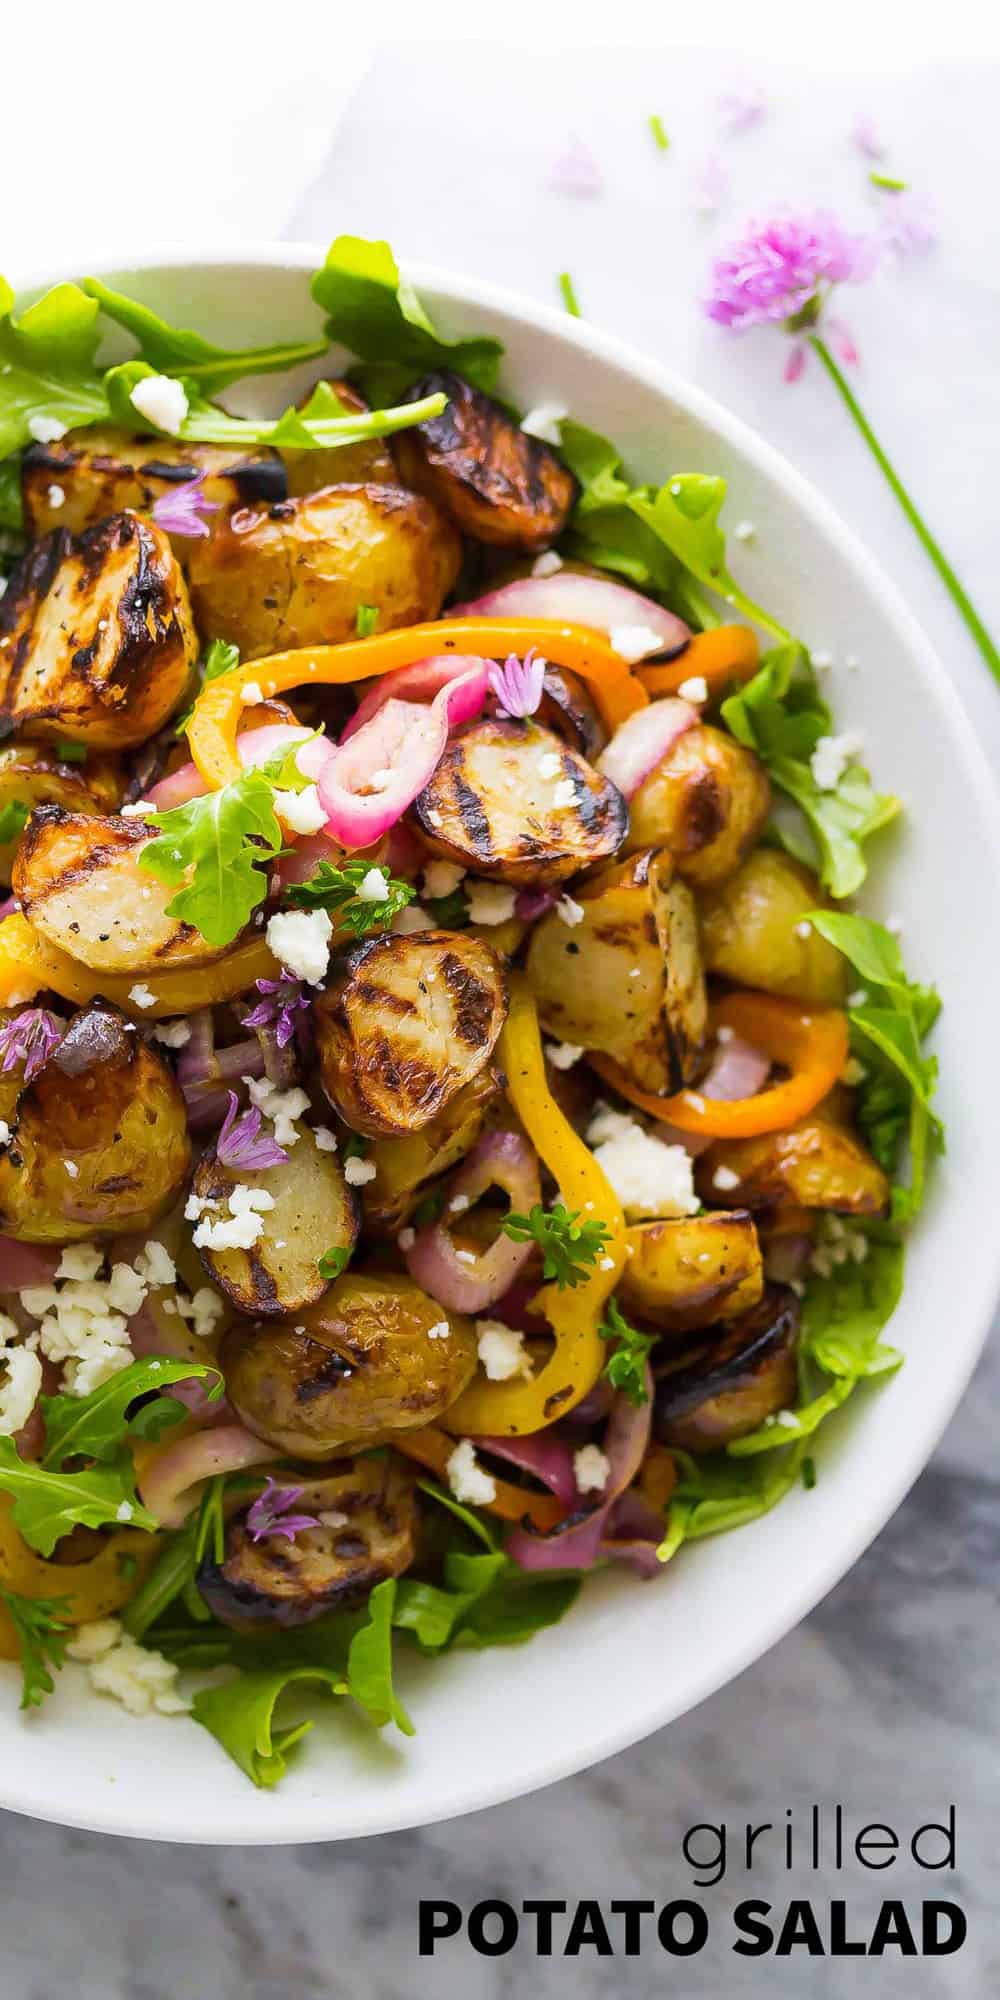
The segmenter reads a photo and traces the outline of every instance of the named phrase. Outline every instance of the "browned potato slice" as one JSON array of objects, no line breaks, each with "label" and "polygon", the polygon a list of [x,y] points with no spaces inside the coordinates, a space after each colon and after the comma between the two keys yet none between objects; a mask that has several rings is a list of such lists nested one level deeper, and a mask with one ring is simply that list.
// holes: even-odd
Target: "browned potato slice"
[{"label": "browned potato slice", "polygon": [[706,1327],[719,1320],[737,1317],[757,1304],[763,1289],[762,1255],[755,1225],[749,1213],[736,1211],[643,1222],[632,1225],[626,1234],[631,1253],[621,1275],[619,1293],[626,1312],[632,1311],[666,1331],[687,1331]]},{"label": "browned potato slice", "polygon": [[74,542],[62,528],[33,545],[14,572],[0,606],[0,718],[31,737],[71,737],[97,749],[123,750],[144,742],[168,719],[187,689],[198,648],[184,579],[165,537],[153,523],[125,511],[93,527]]},{"label": "browned potato slice", "polygon": [[247,1427],[293,1457],[317,1460],[391,1441],[393,1432],[432,1424],[457,1398],[475,1372],[478,1356],[475,1334],[468,1319],[445,1311],[407,1276],[382,1277],[351,1270],[338,1279],[321,1303],[306,1309],[297,1322],[236,1324],[225,1337],[221,1354],[228,1395]]},{"label": "browned potato slice", "polygon": [[[240,1312],[249,1315],[295,1314],[316,1303],[329,1289],[330,1280],[320,1275],[319,1260],[331,1249],[353,1250],[358,1231],[358,1207],[352,1191],[347,1187],[337,1155],[319,1148],[310,1129],[303,1127],[284,1164],[252,1173],[252,1186],[272,1196],[274,1206],[262,1213],[262,1233],[252,1248],[217,1250],[202,1246],[200,1253],[207,1272]],[[222,1165],[211,1151],[200,1160],[193,1181],[193,1193],[224,1215],[229,1194],[247,1176],[245,1172]]]},{"label": "browned potato slice", "polygon": [[354,1130],[375,1137],[397,1137],[422,1131],[487,1065],[506,1015],[506,982],[500,961],[488,945],[464,932],[425,931],[406,936],[380,936],[366,939],[336,964],[326,988],[315,999],[313,1012],[322,1084],[333,1106]]},{"label": "browned potato slice", "polygon": [[[26,741],[0,751],[0,812],[13,803],[28,809],[55,803],[70,812],[93,815],[112,811],[122,797],[123,779],[113,760],[94,754],[83,764],[61,762],[56,752]],[[20,835],[0,845],[0,882],[9,883]]]},{"label": "browned potato slice", "polygon": [[417,1515],[413,1477],[395,1454],[344,1461],[335,1472],[311,1480],[297,1475],[288,1482],[302,1488],[294,1510],[318,1520],[317,1527],[298,1531],[293,1540],[279,1534],[256,1540],[247,1529],[247,1507],[229,1519],[225,1531],[225,1551],[221,1564],[206,1556],[197,1573],[197,1587],[215,1617],[234,1629],[289,1628],[300,1626],[332,1609],[349,1609],[364,1599],[378,1582],[407,1570],[415,1556]]},{"label": "browned potato slice", "polygon": [[[398,473],[387,439],[377,437],[327,449],[283,448],[281,454],[287,473],[289,493],[296,498],[336,484],[399,484]],[[328,385],[347,412],[362,412],[370,407],[354,386],[342,378],[330,379]],[[308,401],[308,395],[301,400],[299,407]]]},{"label": "browned potato slice", "polygon": [[768,1285],[756,1307],[724,1328],[719,1340],[706,1346],[694,1360],[684,1361],[659,1376],[654,1394],[653,1432],[662,1443],[697,1455],[717,1450],[758,1428],[766,1418],[795,1405],[797,1398],[796,1350],[799,1328],[799,1304],[795,1293],[784,1286]]},{"label": "browned potato slice", "polygon": [[439,416],[396,435],[396,456],[405,482],[439,503],[464,532],[488,544],[535,551],[551,543],[564,528],[577,493],[576,479],[548,445],[524,432],[497,402],[450,371],[429,374],[406,393],[408,401],[443,392],[449,401]]},{"label": "browned potato slice", "polygon": [[682,1087],[694,1074],[706,1030],[707,1012],[693,900],[685,884],[674,876],[669,856],[650,851],[604,870],[574,891],[584,918],[570,927],[555,910],[537,923],[528,949],[526,969],[545,1029],[556,1038],[614,1058],[638,1087],[662,1096]]},{"label": "browned potato slice", "polygon": [[75,1241],[149,1228],[173,1204],[186,1178],[191,1152],[184,1099],[168,1065],[154,1046],[147,1046],[122,1014],[102,1001],[95,1001],[74,1016],[62,1041],[18,1099],[10,1144],[0,1152],[0,1231],[27,1242]]},{"label": "browned potato slice", "polygon": [[461,862],[480,876],[498,876],[511,885],[553,884],[616,853],[627,833],[629,808],[617,788],[556,736],[533,723],[488,718],[474,723],[451,740],[434,774],[412,808],[423,838],[436,854]]},{"label": "browned potato slice", "polygon": [[764,768],[755,754],[724,732],[709,725],[695,725],[679,738],[668,756],[645,781],[630,802],[629,852],[652,844],[667,847],[681,876],[698,887],[725,880],[738,866],[761,831],[770,807],[770,785]]},{"label": "browned potato slice", "polygon": [[428,500],[391,484],[339,485],[267,508],[240,508],[221,518],[214,535],[193,545],[187,563],[197,623],[204,637],[224,639],[239,646],[244,660],[288,649],[342,641],[355,636],[358,609],[362,604],[377,608],[379,631],[435,618],[457,575],[460,558],[459,537]]},{"label": "browned potato slice", "polygon": [[878,1215],[887,1208],[890,1186],[884,1173],[865,1147],[846,1128],[814,1113],[785,1132],[744,1139],[718,1141],[702,1155],[696,1166],[696,1188],[706,1203],[723,1201],[753,1209],[791,1202],[806,1208],[823,1208],[858,1215]]},{"label": "browned potato slice", "polygon": [[582,679],[568,669],[557,668],[548,663],[545,670],[542,699],[537,712],[537,720],[543,725],[550,728],[590,761],[595,762],[608,741],[608,732],[598,709]]},{"label": "browned potato slice", "polygon": [[802,865],[774,848],[757,848],[722,885],[706,889],[699,898],[699,925],[706,970],[744,985],[822,1006],[842,1006],[847,986],[847,967],[843,956],[814,930],[800,936],[799,927],[810,910],[828,905],[815,876]]},{"label": "browned potato slice", "polygon": [[363,1187],[361,1198],[365,1225],[391,1233],[406,1223],[426,1183],[447,1171],[469,1152],[480,1136],[488,1109],[497,1096],[501,1080],[489,1066],[458,1092],[422,1130],[399,1138],[374,1139],[365,1158],[376,1167],[376,1176]]},{"label": "browned potato slice", "polygon": [[13,869],[13,887],[29,920],[44,937],[92,970],[121,974],[155,972],[169,966],[207,964],[223,954],[209,945],[196,928],[166,913],[176,891],[139,866],[139,857],[154,831],[136,817],[100,818],[66,811],[59,804],[39,807],[26,824]]},{"label": "browned potato slice", "polygon": [[[222,507],[273,502],[287,497],[287,482],[280,455],[263,447],[253,458],[235,456],[232,447],[173,442],[163,437],[141,438],[104,426],[72,432],[56,443],[30,445],[22,460],[22,492],[27,532],[36,538],[59,528],[75,535],[125,509],[148,514],[157,500],[202,473],[205,500]],[[175,551],[183,559],[191,545],[189,539],[177,537]]]}]

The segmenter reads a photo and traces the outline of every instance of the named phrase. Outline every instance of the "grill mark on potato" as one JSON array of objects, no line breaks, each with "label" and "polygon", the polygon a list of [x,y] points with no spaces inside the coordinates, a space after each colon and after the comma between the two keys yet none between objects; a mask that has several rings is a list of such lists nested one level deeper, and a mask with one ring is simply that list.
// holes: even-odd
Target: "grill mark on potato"
[{"label": "grill mark on potato", "polygon": [[470,1048],[477,1049],[483,1046],[488,1037],[493,1008],[493,995],[461,960],[448,954],[442,961],[442,972],[455,1004],[455,1030],[461,1040]]},{"label": "grill mark on potato", "polygon": [[311,1376],[298,1382],[295,1389],[295,1401],[302,1403],[308,1403],[333,1392],[340,1383],[354,1374],[357,1363],[348,1361],[336,1351],[328,1351]]},{"label": "grill mark on potato", "polygon": [[535,549],[554,539],[564,526],[578,489],[574,476],[545,442],[526,434],[497,402],[448,370],[428,375],[406,393],[409,400],[440,391],[449,398],[442,413],[401,436],[396,449],[404,477],[419,490],[430,492],[463,528],[489,543]]},{"label": "grill mark on potato", "polygon": [[450,773],[456,811],[470,843],[481,858],[488,859],[493,851],[491,829],[489,815],[480,796],[467,782],[459,770]]},{"label": "grill mark on potato", "polygon": [[680,827],[683,851],[693,853],[706,846],[721,833],[726,823],[725,801],[718,779],[713,771],[704,769],[693,774],[686,786]]}]

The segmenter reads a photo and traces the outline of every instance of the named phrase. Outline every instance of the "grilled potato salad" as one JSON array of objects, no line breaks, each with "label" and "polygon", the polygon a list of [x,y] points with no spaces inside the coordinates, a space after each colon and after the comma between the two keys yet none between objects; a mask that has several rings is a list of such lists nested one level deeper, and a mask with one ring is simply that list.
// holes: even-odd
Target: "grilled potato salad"
[{"label": "grilled potato salad", "polygon": [[763,1288],[763,1262],[756,1229],[750,1213],[728,1210],[715,1213],[635,1223],[627,1231],[630,1255],[622,1275],[621,1295],[624,1308],[667,1332],[687,1332],[740,1316],[758,1304]]},{"label": "grilled potato salad", "polygon": [[628,817],[626,804],[617,788],[556,736],[534,724],[496,719],[472,724],[453,740],[414,807],[415,821],[432,852],[460,862],[476,874],[520,885],[558,882],[615,853],[624,839]]},{"label": "grilled potato salad", "polygon": [[[320,1271],[321,1260],[338,1251],[347,1262],[358,1235],[357,1199],[345,1183],[341,1164],[333,1152],[321,1149],[311,1131],[303,1129],[282,1163],[256,1171],[253,1184],[271,1198],[259,1238],[249,1249],[203,1247],[200,1253],[208,1274],[243,1315],[278,1316],[299,1313],[322,1298],[330,1282]],[[230,1196],[239,1183],[239,1168],[223,1165],[215,1154],[204,1154],[192,1179],[192,1192],[206,1214],[224,1213]]]},{"label": "grilled potato salad", "polygon": [[154,972],[169,966],[205,964],[220,956],[195,927],[166,913],[173,892],[139,865],[142,854],[155,832],[137,817],[100,817],[68,812],[60,805],[40,806],[30,817],[14,866],[14,891],[35,929],[75,960],[97,971],[118,974]]},{"label": "grilled potato salad", "polygon": [[761,833],[770,808],[771,794],[766,772],[754,753],[711,725],[701,725],[684,732],[664,760],[641,785],[630,803],[629,849],[653,845],[666,847],[683,879],[699,889],[722,882],[735,871]]},{"label": "grilled potato salad", "polygon": [[[281,454],[287,477],[288,492],[294,497],[315,493],[330,486],[348,484],[375,484],[398,485],[399,480],[396,466],[387,439],[375,437],[329,449],[283,447]],[[333,378],[328,385],[345,411],[361,411],[368,407],[356,387],[342,378]]]},{"label": "grilled potato salad", "polygon": [[449,400],[442,414],[398,435],[395,453],[404,481],[436,502],[463,532],[484,543],[514,549],[538,550],[550,544],[564,528],[577,493],[576,480],[551,447],[522,430],[497,402],[446,370],[426,376],[408,392],[414,400],[441,390]]},{"label": "grilled potato salad", "polygon": [[[22,741],[0,751],[0,815],[10,807],[27,816],[37,806],[56,804],[71,813],[95,816],[112,811],[121,799],[123,784],[122,773],[111,759],[94,753],[83,763],[62,762],[57,749]],[[0,880],[9,882],[23,827],[8,840],[0,842]]]},{"label": "grilled potato salad", "polygon": [[[179,443],[163,438],[138,439],[110,427],[95,426],[50,443],[30,445],[22,462],[21,489],[26,522],[33,538],[63,529],[74,536],[124,510],[147,515],[161,499],[200,477],[205,500],[214,508],[273,503],[287,497],[288,483],[281,457],[270,449],[242,459],[224,446]],[[191,544],[186,537],[176,537],[175,552],[181,561]]]},{"label": "grilled potato salad", "polygon": [[800,1315],[797,1295],[785,1286],[769,1285],[754,1308],[721,1328],[719,1341],[691,1358],[669,1363],[657,1382],[654,1407],[654,1428],[661,1441],[696,1455],[714,1451],[759,1428],[769,1418],[794,1405],[797,1389],[796,1353]]},{"label": "grilled potato salad", "polygon": [[860,1141],[844,1126],[827,1117],[811,1116],[784,1132],[752,1138],[715,1142],[698,1162],[696,1180],[706,1202],[715,1202],[720,1190],[751,1210],[789,1201],[806,1208],[823,1208],[856,1215],[881,1215],[890,1201],[887,1177]]},{"label": "grilled potato salad", "polygon": [[808,913],[826,904],[816,877],[797,861],[773,848],[755,849],[739,868],[717,887],[705,890],[699,900],[699,927],[706,970],[737,983],[822,1006],[842,1005],[846,993],[847,969],[842,955],[808,924]]}]

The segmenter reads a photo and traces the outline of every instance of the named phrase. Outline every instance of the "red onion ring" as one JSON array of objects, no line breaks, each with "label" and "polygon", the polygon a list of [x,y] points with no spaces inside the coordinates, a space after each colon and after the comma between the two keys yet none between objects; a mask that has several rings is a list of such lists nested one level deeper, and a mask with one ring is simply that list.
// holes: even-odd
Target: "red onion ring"
[{"label": "red onion ring", "polygon": [[[447,1207],[441,1220],[420,1230],[406,1255],[407,1270],[417,1283],[447,1309],[472,1314],[483,1313],[505,1294],[535,1248],[532,1243],[516,1243],[501,1232],[492,1245],[471,1264],[460,1259],[446,1221]],[[521,1135],[509,1132],[485,1133],[447,1184],[449,1201],[465,1196],[469,1207],[493,1186],[508,1194],[511,1209],[525,1214],[542,1199],[538,1161],[533,1149]]]},{"label": "red onion ring", "polygon": [[530,1473],[551,1491],[568,1508],[578,1507],[580,1498],[573,1469],[573,1451],[567,1440],[551,1428],[544,1431],[517,1438],[483,1436],[473,1438],[475,1448]]},{"label": "red onion ring", "polygon": [[[342,733],[341,744],[345,743],[374,718],[388,700],[396,699],[428,703],[445,687],[476,669],[485,668],[486,663],[476,656],[462,656],[448,654],[430,657],[395,670],[371,683]],[[455,727],[460,718],[455,714],[449,714],[450,726]]]},{"label": "red onion ring", "polygon": [[[441,687],[429,706],[390,698],[350,740],[333,749],[318,772],[319,797],[328,816],[325,832],[351,850],[370,846],[385,835],[428,783],[446,748],[449,729],[478,712],[486,695],[486,664],[478,661],[468,672]],[[380,790],[363,790],[384,772],[386,780]]]},{"label": "red onion ring", "polygon": [[0,1236],[0,1294],[17,1292],[24,1288],[52,1283],[62,1255],[62,1249],[22,1242],[6,1236]]},{"label": "red onion ring", "polygon": [[771,1058],[734,1034],[729,1040],[718,1043],[710,1068],[698,1087],[701,1094],[717,1101],[733,1101],[744,1100],[757,1094],[766,1081],[771,1069]]},{"label": "red onion ring", "polygon": [[[237,753],[244,769],[255,768],[273,756],[288,749],[296,740],[304,742],[311,737],[312,732],[302,725],[275,724],[241,732],[236,743]],[[171,810],[205,794],[209,788],[193,762],[187,762],[152,786],[147,795],[137,803],[160,812]]]},{"label": "red onion ring", "polygon": [[627,799],[631,799],[649,776],[667,757],[680,737],[700,720],[698,711],[689,703],[677,697],[665,697],[630,715],[618,728],[597,761],[597,768],[617,786]]},{"label": "red onion ring", "polygon": [[215,1475],[248,1469],[280,1458],[280,1452],[236,1423],[200,1431],[159,1452],[150,1460],[137,1484],[142,1502],[164,1528],[178,1528],[196,1504],[202,1482]]},{"label": "red onion ring", "polygon": [[649,632],[654,642],[633,657],[675,657],[690,643],[691,632],[683,620],[653,600],[612,579],[590,576],[564,568],[547,577],[523,577],[466,603],[454,606],[444,615],[451,617],[482,616],[543,617],[583,624],[610,635],[614,629],[628,627]]},{"label": "red onion ring", "polygon": [[665,1532],[665,1518],[634,1489],[630,1489],[619,1496],[612,1508],[600,1546],[600,1556],[625,1562],[640,1578],[647,1580],[661,1574],[663,1569],[656,1552]]},{"label": "red onion ring", "polygon": [[596,1505],[584,1513],[581,1506],[547,1534],[542,1535],[523,1525],[514,1528],[505,1543],[506,1551],[523,1569],[536,1570],[552,1568],[589,1569],[602,1555],[612,1509],[638,1474],[649,1441],[652,1412],[652,1378],[647,1364],[646,1375],[646,1400],[637,1406],[621,1392],[614,1399],[602,1447],[610,1465],[604,1492]]},{"label": "red onion ring", "polygon": [[560,891],[555,889],[526,888],[519,891],[515,903],[515,916],[523,922],[534,922],[553,908],[559,899]]}]

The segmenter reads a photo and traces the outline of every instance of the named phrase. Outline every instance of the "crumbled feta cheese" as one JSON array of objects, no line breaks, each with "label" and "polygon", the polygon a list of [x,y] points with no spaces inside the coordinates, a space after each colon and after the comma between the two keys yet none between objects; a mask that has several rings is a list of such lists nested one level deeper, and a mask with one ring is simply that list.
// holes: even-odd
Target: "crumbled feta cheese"
[{"label": "crumbled feta cheese", "polygon": [[184,1218],[191,1221],[198,1221],[206,1210],[214,1209],[216,1203],[208,1197],[201,1197],[192,1192],[188,1195],[184,1209]]},{"label": "crumbled feta cheese", "polygon": [[432,808],[427,810],[426,817],[429,823],[438,830],[443,824],[441,812],[439,810]]},{"label": "crumbled feta cheese", "polygon": [[435,927],[435,919],[418,903],[411,903],[399,911],[392,921],[391,930],[393,935],[402,936],[413,934],[423,930]]},{"label": "crumbled feta cheese", "polygon": [[561,425],[568,417],[568,410],[563,404],[543,402],[534,407],[522,418],[520,428],[527,434],[555,446],[561,445]]},{"label": "crumbled feta cheese", "polygon": [[463,1193],[451,1198],[448,1204],[449,1213],[456,1214],[464,1213],[471,1205],[471,1198]]},{"label": "crumbled feta cheese", "polygon": [[36,1340],[42,1356],[65,1367],[63,1386],[68,1393],[84,1397],[133,1360],[128,1334],[128,1315],[135,1312],[146,1297],[146,1285],[129,1266],[118,1263],[107,1281],[96,1277],[103,1256],[93,1245],[73,1245],[63,1253],[56,1275],[62,1284],[23,1288],[18,1297],[29,1317],[40,1320]]},{"label": "crumbled feta cheese", "polygon": [[0,1149],[6,1148],[10,1141],[11,1137],[11,1128],[7,1120],[0,1119]]},{"label": "crumbled feta cheese", "polygon": [[479,1358],[488,1379],[494,1381],[506,1381],[516,1377],[531,1378],[533,1371],[531,1356],[525,1351],[523,1333],[497,1320],[479,1319],[475,1324]]},{"label": "crumbled feta cheese", "polygon": [[135,1259],[135,1270],[146,1285],[152,1287],[172,1285],[176,1283],[177,1272],[174,1260],[164,1245],[156,1239],[150,1239]]},{"label": "crumbled feta cheese", "polygon": [[862,1007],[867,1003],[869,996],[866,989],[860,988],[855,990],[848,995],[846,1004],[849,1009],[857,1009]]},{"label": "crumbled feta cheese", "polygon": [[471,879],[467,887],[470,921],[474,924],[493,926],[506,922],[513,916],[516,902],[516,891],[504,884]]},{"label": "crumbled feta cheese", "polygon": [[712,1177],[712,1186],[720,1192],[730,1192],[739,1184],[739,1175],[732,1169],[721,1164],[715,1171]]},{"label": "crumbled feta cheese", "polygon": [[191,1028],[189,1022],[182,1017],[171,1021],[165,1021],[154,1025],[152,1031],[153,1039],[172,1050],[186,1046],[191,1037]]},{"label": "crumbled feta cheese", "polygon": [[449,1487],[454,1497],[463,1503],[473,1505],[484,1505],[496,1498],[496,1483],[492,1476],[479,1465],[471,1440],[463,1439],[456,1446],[447,1460],[446,1469]]},{"label": "crumbled feta cheese", "polygon": [[371,772],[368,779],[369,790],[378,792],[386,790],[393,781],[395,774],[391,767],[380,767]]},{"label": "crumbled feta cheese", "polygon": [[327,813],[320,800],[317,784],[310,784],[299,792],[274,790],[273,801],[275,811],[284,824],[293,831],[303,835],[315,833],[326,825]]},{"label": "crumbled feta cheese", "polygon": [[154,807],[147,802],[138,801],[122,804],[118,809],[118,817],[145,818],[149,812],[153,811]]},{"label": "crumbled feta cheese", "polygon": [[245,682],[240,691],[240,700],[241,706],[250,707],[262,704],[266,700],[263,691],[259,683],[255,681]]},{"label": "crumbled feta cheese", "polygon": [[562,764],[562,758],[560,752],[545,752],[539,760],[538,769],[542,779],[549,780],[558,777]]},{"label": "crumbled feta cheese", "polygon": [[341,1510],[321,1510],[316,1517],[321,1525],[333,1528],[339,1528],[347,1525],[349,1520],[348,1514]]},{"label": "crumbled feta cheese", "polygon": [[551,1066],[561,1071],[569,1071],[580,1059],[584,1052],[583,1046],[563,1042],[559,1044],[545,1044],[545,1054]]},{"label": "crumbled feta cheese", "polygon": [[85,1663],[104,1657],[119,1641],[122,1636],[123,1629],[119,1620],[111,1617],[80,1624],[67,1643],[66,1652],[71,1659]]},{"label": "crumbled feta cheese", "polygon": [[188,398],[180,381],[162,374],[155,374],[139,380],[131,391],[131,403],[146,419],[160,430],[172,435],[178,435],[188,412]]},{"label": "crumbled feta cheese", "polygon": [[313,985],[321,984],[329,965],[329,945],[333,927],[329,914],[323,909],[306,911],[294,910],[279,912],[269,919],[265,935],[267,944],[274,956],[291,976]]},{"label": "crumbled feta cheese", "polygon": [[585,909],[567,893],[557,900],[555,907],[555,912],[560,921],[569,927],[574,927],[583,921],[585,916]]},{"label": "crumbled feta cheese", "polygon": [[0,1316],[0,1436],[11,1436],[22,1428],[31,1415],[42,1386],[42,1366],[38,1354],[25,1345],[8,1345],[8,1340],[16,1335],[17,1329],[8,1316]]},{"label": "crumbled feta cheese", "polygon": [[477,1259],[475,1253],[467,1250],[456,1250],[455,1255],[457,1260],[472,1265],[476,1263]]},{"label": "crumbled feta cheese", "polygon": [[694,704],[704,704],[708,698],[708,690],[707,681],[704,676],[691,676],[679,685],[678,692],[680,697]]},{"label": "crumbled feta cheese", "polygon": [[416,1238],[416,1232],[413,1227],[407,1226],[399,1231],[396,1239],[398,1247],[405,1253],[412,1248]]},{"label": "crumbled feta cheese", "polygon": [[607,1271],[615,1270],[615,1259],[609,1256],[605,1256],[599,1260],[599,1269]]},{"label": "crumbled feta cheese", "polygon": [[375,904],[383,902],[389,897],[389,882],[383,870],[377,867],[372,867],[366,873],[359,883],[356,894],[359,901]]},{"label": "crumbled feta cheese", "polygon": [[856,1086],[864,1080],[868,1073],[865,1065],[853,1056],[848,1058],[842,1071],[842,1078],[845,1084],[852,1087]]},{"label": "crumbled feta cheese", "polygon": [[148,1290],[148,1284],[138,1270],[122,1262],[116,1262],[112,1267],[106,1285],[107,1301],[113,1311],[124,1313],[128,1318],[138,1312],[144,1301]]},{"label": "crumbled feta cheese", "polygon": [[442,860],[434,860],[426,865],[423,871],[423,893],[433,900],[444,898],[453,893],[465,876],[467,870],[461,865]]},{"label": "crumbled feta cheese", "polygon": [[860,732],[854,731],[836,735],[820,737],[812,754],[810,765],[813,778],[819,789],[825,791],[835,791],[850,761],[861,753],[864,747],[864,738]]},{"label": "crumbled feta cheese", "polygon": [[[85,1663],[94,1690],[115,1697],[131,1714],[144,1715],[154,1711],[164,1714],[187,1712],[190,1706],[177,1689],[178,1667],[158,1652],[141,1645],[123,1630],[117,1620],[102,1620],[91,1626],[81,1626],[67,1648],[70,1656]],[[117,1628],[108,1644],[108,1628]]]},{"label": "crumbled feta cheese", "polygon": [[634,663],[649,654],[662,651],[665,641],[661,634],[651,628],[636,624],[622,624],[611,628],[608,635],[611,648],[629,663]]},{"label": "crumbled feta cheese", "polygon": [[54,482],[47,488],[47,501],[50,508],[57,510],[63,506],[66,497],[64,488]]},{"label": "crumbled feta cheese", "polygon": [[575,807],[577,794],[575,781],[571,778],[567,778],[560,781],[556,786],[553,796],[552,805],[557,810],[569,809]]},{"label": "crumbled feta cheese", "polygon": [[129,989],[128,997],[132,1004],[141,1009],[149,1008],[155,1004],[155,996],[146,983],[137,983]]},{"label": "crumbled feta cheese", "polygon": [[755,538],[756,528],[754,523],[747,519],[737,522],[732,531],[735,539],[743,543],[749,542]]},{"label": "crumbled feta cheese", "polygon": [[448,1321],[445,1319],[438,1322],[428,1330],[428,1339],[437,1341],[436,1340],[448,1338],[450,1334],[450,1326]]},{"label": "crumbled feta cheese", "polygon": [[115,1515],[116,1520],[120,1523],[125,1524],[133,1518],[134,1513],[134,1509],[131,1503],[126,1500],[120,1503]]},{"label": "crumbled feta cheese", "polygon": [[892,935],[897,936],[902,932],[903,926],[902,920],[898,915],[894,914],[887,917],[885,921],[885,927]]},{"label": "crumbled feta cheese", "polygon": [[40,414],[35,414],[28,418],[27,428],[33,440],[40,443],[56,442],[66,434],[67,425],[58,419]]},{"label": "crumbled feta cheese", "polygon": [[544,552],[537,557],[533,563],[531,573],[533,577],[548,577],[558,572],[563,566],[562,559],[554,550]]},{"label": "crumbled feta cheese", "polygon": [[246,1184],[237,1184],[228,1195],[229,1215],[214,1219],[202,1219],[194,1230],[192,1239],[195,1246],[216,1249],[238,1248],[249,1249],[258,1241],[263,1231],[263,1213],[274,1207],[274,1196],[265,1190],[254,1188]]},{"label": "crumbled feta cheese", "polygon": [[55,1279],[90,1280],[96,1278],[102,1267],[104,1259],[104,1251],[99,1245],[82,1242],[64,1246],[55,1274]]},{"label": "crumbled feta cheese", "polygon": [[353,1156],[344,1163],[344,1178],[348,1185],[358,1187],[365,1185],[376,1177],[377,1167],[375,1162]]},{"label": "crumbled feta cheese", "polygon": [[330,1128],[324,1125],[319,1125],[312,1128],[312,1135],[317,1148],[323,1152],[335,1153],[338,1149],[338,1141],[336,1136]]},{"label": "crumbled feta cheese", "polygon": [[202,1286],[188,1299],[178,1294],[175,1301],[176,1311],[190,1325],[196,1337],[202,1339],[211,1336],[225,1310],[224,1302],[210,1286]]},{"label": "crumbled feta cheese", "polygon": [[[592,1122],[587,1138],[597,1160],[630,1217],[693,1215],[700,1205],[693,1188],[691,1157],[681,1145],[667,1145],[647,1132],[634,1120],[606,1111]],[[617,1119],[617,1124],[609,1131],[610,1119]]]},{"label": "crumbled feta cheese", "polygon": [[573,1459],[574,1475],[578,1491],[582,1493],[604,1491],[610,1471],[610,1460],[597,1445],[590,1443],[577,1450]]},{"label": "crumbled feta cheese", "polygon": [[284,1148],[291,1148],[299,1141],[300,1133],[297,1121],[309,1107],[310,1100],[307,1093],[299,1087],[283,1090],[266,1078],[256,1079],[245,1077],[244,1081],[252,1104],[273,1122],[275,1143]]},{"label": "crumbled feta cheese", "polygon": [[869,1252],[869,1240],[862,1229],[835,1214],[825,1214],[820,1217],[816,1244],[810,1257],[810,1268],[819,1275],[825,1277],[831,1276],[835,1268],[850,1260],[858,1264],[864,1262]]},{"label": "crumbled feta cheese", "polygon": [[811,653],[811,662],[815,670],[819,672],[829,671],[832,667],[834,662],[832,652],[825,650],[818,650]]}]

